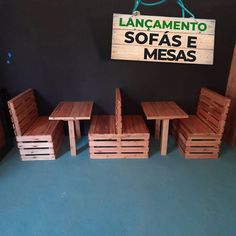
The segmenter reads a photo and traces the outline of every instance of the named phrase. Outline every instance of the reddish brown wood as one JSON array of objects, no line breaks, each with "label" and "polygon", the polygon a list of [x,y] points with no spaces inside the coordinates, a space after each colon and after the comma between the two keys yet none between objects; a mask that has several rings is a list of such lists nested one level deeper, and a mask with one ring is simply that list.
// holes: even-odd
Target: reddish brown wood
[{"label": "reddish brown wood", "polygon": [[122,132],[122,109],[121,94],[120,89],[116,88],[115,93],[115,120],[116,132],[117,134],[121,134]]},{"label": "reddish brown wood", "polygon": [[67,102],[63,101],[65,102],[60,102],[57,107],[56,107],[52,113],[49,118],[51,120],[66,120],[64,121],[73,120],[90,120],[92,111],[93,103],[92,101],[88,101],[72,102]]},{"label": "reddish brown wood", "polygon": [[229,99],[208,89],[202,88],[200,96],[197,110],[197,114],[191,116],[187,119],[173,121],[173,128],[172,132],[185,158],[217,158],[219,154],[221,141],[223,133],[229,107],[230,103]]},{"label": "reddish brown wood", "polygon": [[215,133],[219,133],[222,134],[224,130],[226,120],[229,108],[230,103],[230,99],[228,99],[225,97],[217,93],[206,88],[202,88],[201,90],[197,111],[197,115],[203,122],[207,124],[207,126],[211,128]]},{"label": "reddish brown wood", "polygon": [[63,127],[61,122],[57,121],[49,121],[47,117],[42,117],[38,116],[38,113],[35,99],[33,90],[29,89],[9,101],[8,102],[9,110],[10,112],[14,130],[16,135],[17,144],[22,160],[54,160],[58,154],[59,150],[63,137]]},{"label": "reddish brown wood", "polygon": [[160,139],[161,125],[161,120],[156,120],[155,123],[155,139],[158,140]]},{"label": "reddish brown wood", "polygon": [[97,158],[148,158],[149,144],[149,132],[144,121],[142,117],[137,115],[130,115],[122,116],[121,111],[121,107],[122,105],[120,89],[116,89],[115,104],[115,116],[104,116],[106,115],[94,116],[92,119],[89,131],[89,138],[90,158],[94,159]]},{"label": "reddish brown wood", "polygon": [[226,96],[231,99],[231,106],[230,106],[228,118],[226,123],[225,136],[225,140],[231,145],[236,147],[236,45],[235,45],[232,59],[231,66],[229,74],[228,83],[227,85]]},{"label": "reddish brown wood", "polygon": [[188,116],[175,102],[171,101],[167,102],[141,102],[141,105],[145,114],[147,119],[150,120],[162,120],[169,119],[167,120],[175,119],[179,119],[188,118]]},{"label": "reddish brown wood", "polygon": [[79,102],[63,102],[59,103],[52,113],[49,118],[49,120],[58,120],[67,121],[68,123],[69,133],[71,156],[76,156],[76,137],[79,139],[81,135],[80,130],[80,120],[90,120],[93,106],[93,102],[91,101],[81,101]]},{"label": "reddish brown wood", "polygon": [[74,122],[73,120],[69,120],[68,123],[69,134],[70,144],[71,155],[74,156],[76,156],[76,146],[75,131],[75,127]]},{"label": "reddish brown wood", "polygon": [[147,119],[150,120],[155,120],[156,124],[155,133],[155,138],[158,139],[160,135],[160,122],[162,123],[161,130],[161,155],[164,156],[167,154],[168,135],[169,129],[169,121],[175,119],[181,119],[188,118],[188,116],[175,102],[171,101],[167,102],[142,102],[141,105],[145,114]]},{"label": "reddish brown wood", "polygon": [[80,121],[78,120],[76,120],[75,123],[75,128],[77,140],[78,139],[82,138],[81,137],[80,125]]},{"label": "reddish brown wood", "polygon": [[162,156],[165,156],[167,153],[168,138],[169,128],[169,120],[163,120],[162,123],[163,125],[162,126],[161,141],[161,149],[160,151]]}]

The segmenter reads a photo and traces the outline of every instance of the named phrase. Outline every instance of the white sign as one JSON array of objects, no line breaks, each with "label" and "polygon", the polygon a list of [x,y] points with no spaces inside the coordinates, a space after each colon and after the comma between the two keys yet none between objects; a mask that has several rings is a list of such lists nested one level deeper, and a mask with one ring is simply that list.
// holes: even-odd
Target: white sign
[{"label": "white sign", "polygon": [[137,16],[121,14],[113,14],[113,26],[112,47],[111,58],[119,60],[129,60],[155,62],[200,64],[213,65],[214,50],[215,20],[201,19],[164,17],[154,16],[145,16],[141,15]]}]

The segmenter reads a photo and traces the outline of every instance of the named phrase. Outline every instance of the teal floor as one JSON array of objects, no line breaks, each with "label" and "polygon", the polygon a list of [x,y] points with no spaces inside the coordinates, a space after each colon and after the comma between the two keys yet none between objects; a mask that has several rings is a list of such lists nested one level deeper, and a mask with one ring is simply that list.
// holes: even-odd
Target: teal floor
[{"label": "teal floor", "polygon": [[169,145],[169,155],[165,158],[161,157],[156,143],[152,140],[151,145],[150,159],[144,160],[132,159],[102,160],[90,160],[87,145],[87,138],[83,137],[78,147],[79,155],[74,158],[70,156],[67,139],[64,143],[61,157],[55,161],[45,161],[21,162],[16,148],[12,149],[4,160],[0,162],[0,236],[7,236],[15,235],[20,236],[36,236],[40,235],[47,236],[61,235],[104,236],[120,236],[124,235],[145,236],[236,236],[236,150],[223,144],[221,158],[214,160],[185,160],[174,146],[172,139]]}]

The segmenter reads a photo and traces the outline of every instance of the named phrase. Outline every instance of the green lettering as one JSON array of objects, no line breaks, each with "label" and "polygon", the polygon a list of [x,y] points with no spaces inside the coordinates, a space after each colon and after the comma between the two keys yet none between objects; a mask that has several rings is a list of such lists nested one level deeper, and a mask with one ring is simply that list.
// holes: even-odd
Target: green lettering
[{"label": "green lettering", "polygon": [[125,26],[127,25],[123,24],[123,19],[121,17],[119,20],[119,26]]},{"label": "green lettering", "polygon": [[201,31],[206,31],[207,27],[208,26],[204,23],[200,23],[198,26],[198,29]]},{"label": "green lettering", "polygon": [[159,27],[157,28],[162,28],[159,20],[156,20],[154,25],[153,28]]},{"label": "green lettering", "polygon": [[143,28],[144,26],[144,20],[142,19],[136,19],[136,27],[140,27],[139,26]]},{"label": "green lettering", "polygon": [[189,22],[182,22],[182,23],[181,27],[182,25],[181,30],[189,30]]},{"label": "green lettering", "polygon": [[152,23],[152,20],[149,19],[145,21],[145,25],[148,29],[149,31],[150,29],[151,27],[152,29],[152,25],[147,24],[150,23],[148,22]]},{"label": "green lettering", "polygon": [[133,18],[129,18],[128,22],[127,22],[126,26],[130,26],[135,27],[134,23],[132,19]]},{"label": "green lettering", "polygon": [[180,22],[178,21],[174,21],[174,29],[179,30],[180,30]]},{"label": "green lettering", "polygon": [[165,28],[169,29],[167,28],[172,29],[172,21],[170,21],[167,23],[164,19],[163,22],[163,28]]},{"label": "green lettering", "polygon": [[195,31],[197,23],[198,22],[190,22],[190,23],[192,26],[192,30]]}]

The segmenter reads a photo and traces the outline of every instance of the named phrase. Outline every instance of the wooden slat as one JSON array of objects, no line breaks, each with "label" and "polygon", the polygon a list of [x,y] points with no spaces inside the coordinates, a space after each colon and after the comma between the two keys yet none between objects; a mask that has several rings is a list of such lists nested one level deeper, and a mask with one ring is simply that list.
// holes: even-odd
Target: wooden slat
[{"label": "wooden slat", "polygon": [[218,158],[218,153],[212,153],[202,154],[184,153],[186,159],[191,158],[191,159],[196,158]]},{"label": "wooden slat", "polygon": [[91,159],[105,159],[109,158],[110,159],[115,158],[113,159],[126,158],[148,158],[148,154],[147,153],[139,154],[95,154],[91,153],[90,156]]},{"label": "wooden slat", "polygon": [[197,116],[207,125],[216,133],[220,133],[221,134],[223,133],[227,115],[229,108],[230,103],[230,99],[227,98],[215,92],[205,88],[201,88],[201,93],[199,98],[199,102],[197,110]]},{"label": "wooden slat", "polygon": [[119,135],[113,134],[89,134],[88,136],[89,140],[105,140],[103,139],[111,140],[115,139],[116,140],[118,135],[122,140],[149,140],[150,136],[150,134],[141,134],[143,135],[137,134],[123,134]]},{"label": "wooden slat", "polygon": [[34,93],[32,89],[29,89],[12,99],[8,101],[8,104],[13,123],[14,123],[14,128],[17,135],[23,135],[27,130],[34,122],[37,118],[38,116],[38,112],[35,100]]},{"label": "wooden slat", "polygon": [[186,147],[185,150],[185,152],[192,153],[217,153],[219,152],[219,148],[217,147]]},{"label": "wooden slat", "polygon": [[148,128],[147,127],[142,116],[138,115],[127,115],[123,116],[123,134],[134,134],[138,135],[149,134]]},{"label": "wooden slat", "polygon": [[47,117],[39,117],[36,103],[34,95],[33,89],[29,89],[9,101],[8,102],[9,110],[10,112],[14,130],[16,137],[17,143],[22,160],[48,160],[55,159],[55,150],[59,150],[59,145],[62,139],[63,133],[62,124],[59,123],[59,121],[49,121]]},{"label": "wooden slat", "polygon": [[175,119],[181,119],[188,118],[188,116],[175,102],[171,101],[167,102],[141,102],[141,105],[145,114],[147,119],[150,120],[159,120],[170,119],[168,120]]},{"label": "wooden slat", "polygon": [[92,119],[89,131],[88,138],[89,138],[90,156],[92,158],[127,158],[133,156],[139,158],[144,158],[148,157],[148,150],[149,138],[150,134],[142,117],[134,115],[122,116],[121,107],[122,109],[121,103],[122,105],[120,89],[116,89],[115,98],[115,116],[94,116]]},{"label": "wooden slat", "polygon": [[141,153],[146,152],[148,151],[147,147],[146,150],[142,147],[138,148],[140,147],[131,147],[123,148],[125,147],[119,148],[115,148],[111,147],[113,148],[90,148],[90,153],[100,153],[113,152],[117,153],[117,152],[121,153],[125,152],[126,153]]},{"label": "wooden slat", "polygon": [[18,148],[52,148],[53,146],[52,142],[18,142],[17,144]]},{"label": "wooden slat", "polygon": [[42,117],[38,117],[37,119],[25,133],[24,135],[26,136],[43,135],[52,135],[53,131],[55,130],[59,123],[59,121],[49,121],[47,116],[40,116]]},{"label": "wooden slat", "polygon": [[69,136],[70,140],[70,146],[71,154],[72,156],[76,156],[76,143],[75,134],[75,130],[74,121],[72,120],[73,121],[68,121]]},{"label": "wooden slat", "polygon": [[54,160],[56,159],[55,155],[34,155],[30,156],[29,154],[29,156],[21,155],[21,160],[24,161],[35,161],[50,160]]},{"label": "wooden slat", "polygon": [[42,141],[52,141],[52,137],[49,135],[38,135],[36,136],[16,136],[17,143],[18,142],[23,142],[23,141],[27,142]]},{"label": "wooden slat", "polygon": [[169,124],[169,120],[163,120],[162,123],[161,143],[161,155],[164,155],[164,157],[167,153],[167,146],[168,140]]},{"label": "wooden slat", "polygon": [[66,120],[64,121],[73,120],[90,120],[93,106],[93,102],[91,101],[81,101],[79,102],[63,102],[59,103],[52,113],[49,118],[51,120]]},{"label": "wooden slat", "polygon": [[21,155],[30,155],[45,154],[54,154],[54,150],[51,148],[41,148],[27,149],[23,148],[25,149],[19,149]]},{"label": "wooden slat", "polygon": [[121,134],[122,132],[122,107],[121,92],[119,88],[116,88],[115,93],[115,120],[116,132],[117,134]]},{"label": "wooden slat", "polygon": [[231,106],[230,106],[228,119],[226,123],[225,138],[228,143],[236,147],[236,102],[236,46],[235,44],[234,49],[231,64],[228,80],[226,92],[226,96],[231,99]]},{"label": "wooden slat", "polygon": [[115,125],[115,116],[101,115],[99,116],[93,116],[89,130],[89,135],[98,134],[104,135],[105,136],[108,134],[116,134]]},{"label": "wooden slat", "polygon": [[187,134],[185,135],[202,135],[206,136],[213,135],[216,133],[200,119],[196,116],[194,115],[190,115],[188,119],[184,119],[180,121],[180,128],[186,129],[185,130]]}]

